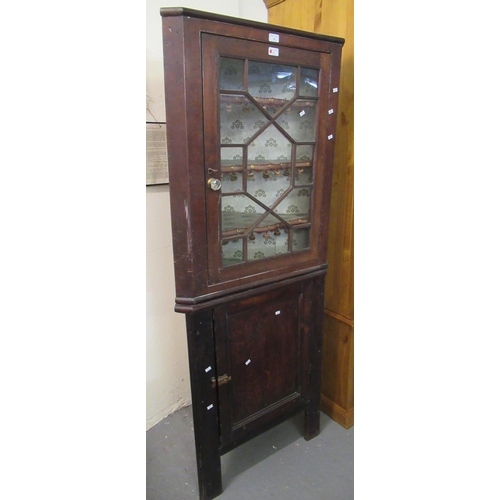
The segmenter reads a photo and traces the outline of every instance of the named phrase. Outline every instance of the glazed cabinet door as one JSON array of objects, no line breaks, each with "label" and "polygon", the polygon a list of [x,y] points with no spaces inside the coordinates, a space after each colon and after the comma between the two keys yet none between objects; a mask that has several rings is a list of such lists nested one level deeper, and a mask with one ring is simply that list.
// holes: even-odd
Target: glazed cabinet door
[{"label": "glazed cabinet door", "polygon": [[264,426],[269,422],[283,414],[288,414],[298,407],[301,402],[303,379],[302,361],[305,347],[299,318],[302,300],[301,285],[295,285],[288,288],[262,294],[248,299],[236,301],[215,310],[214,318],[217,361],[218,391],[222,448],[242,439],[246,434]]},{"label": "glazed cabinet door", "polygon": [[264,43],[203,34],[202,44],[205,162],[209,280],[214,283],[286,265],[308,262],[318,257],[317,243],[319,238],[324,148],[321,131],[326,129],[327,112],[325,108],[328,93],[330,57],[324,53],[285,47],[274,48]]}]

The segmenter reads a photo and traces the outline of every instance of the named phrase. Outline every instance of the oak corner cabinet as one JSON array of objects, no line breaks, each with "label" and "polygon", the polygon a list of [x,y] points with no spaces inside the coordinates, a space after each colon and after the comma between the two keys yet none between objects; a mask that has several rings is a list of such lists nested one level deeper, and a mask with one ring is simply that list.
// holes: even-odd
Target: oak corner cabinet
[{"label": "oak corner cabinet", "polygon": [[162,8],[165,92],[176,297],[175,310],[186,315],[195,438],[200,499],[209,500],[222,493],[220,456],[298,412],[304,412],[304,438],[311,439],[319,433],[324,285],[339,82],[343,39],[182,8]]}]

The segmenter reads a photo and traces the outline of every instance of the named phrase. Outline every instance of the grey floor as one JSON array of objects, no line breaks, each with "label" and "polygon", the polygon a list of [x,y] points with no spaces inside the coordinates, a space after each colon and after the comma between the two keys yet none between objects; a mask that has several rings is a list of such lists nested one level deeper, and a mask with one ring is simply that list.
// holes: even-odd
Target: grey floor
[{"label": "grey floor", "polygon": [[[321,412],[321,434],[307,443],[302,436],[302,415],[298,415],[222,456],[222,473],[223,493],[216,499],[225,500],[350,500],[354,498],[354,428],[345,429]],[[147,500],[198,500],[198,490],[192,414],[190,406],[172,414],[147,431]]]}]

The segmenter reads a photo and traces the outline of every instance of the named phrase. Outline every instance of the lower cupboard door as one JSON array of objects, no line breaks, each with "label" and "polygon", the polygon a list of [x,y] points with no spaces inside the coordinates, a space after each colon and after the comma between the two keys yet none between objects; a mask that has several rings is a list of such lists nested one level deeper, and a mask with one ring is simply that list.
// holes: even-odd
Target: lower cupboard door
[{"label": "lower cupboard door", "polygon": [[230,446],[244,440],[246,434],[264,430],[285,415],[291,414],[301,405],[301,390],[304,371],[302,367],[303,349],[304,343],[302,338],[299,318],[302,298],[301,287],[297,285],[245,299],[232,302],[214,310],[218,390],[222,448]]}]

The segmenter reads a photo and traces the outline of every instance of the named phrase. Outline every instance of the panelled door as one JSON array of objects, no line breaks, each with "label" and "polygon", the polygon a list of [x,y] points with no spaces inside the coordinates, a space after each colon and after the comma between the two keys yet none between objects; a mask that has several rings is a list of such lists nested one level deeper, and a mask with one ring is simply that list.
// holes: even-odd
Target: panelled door
[{"label": "panelled door", "polygon": [[300,314],[303,298],[300,283],[249,298],[228,303],[215,309],[214,320],[217,366],[218,391],[221,432],[221,443],[223,447],[242,438],[246,433],[260,427],[281,414],[290,413],[302,403],[302,390],[305,373],[302,360],[307,352],[307,341],[300,323]]},{"label": "panelled door", "polygon": [[323,162],[325,141],[318,141],[318,131],[326,129],[329,64],[330,58],[326,53],[284,47],[272,47],[267,44],[207,34],[203,34],[203,82],[205,162],[209,280],[214,283],[269,269],[273,258],[277,267],[316,259],[319,233]]}]

